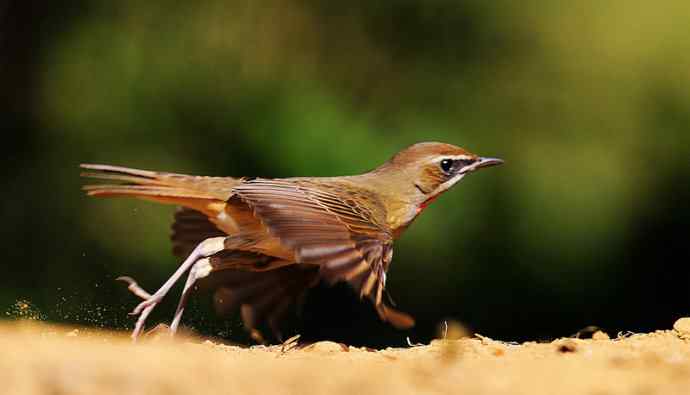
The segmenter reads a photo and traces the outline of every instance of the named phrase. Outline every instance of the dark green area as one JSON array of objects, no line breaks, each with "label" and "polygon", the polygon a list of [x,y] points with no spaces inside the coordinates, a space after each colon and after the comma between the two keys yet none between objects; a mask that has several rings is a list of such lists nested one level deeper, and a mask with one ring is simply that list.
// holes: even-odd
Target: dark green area
[{"label": "dark green area", "polygon": [[[326,338],[371,345],[401,345],[408,334],[415,341],[428,341],[441,320],[451,317],[488,336],[514,340],[569,335],[591,324],[612,331],[662,329],[690,310],[688,231],[690,215],[690,10],[683,1],[634,5],[621,1],[581,1],[566,7],[562,2],[405,1],[345,2],[312,1],[187,2],[77,1],[68,5],[33,1],[0,3],[0,81],[5,154],[2,168],[3,274],[0,278],[0,310],[14,318],[17,300],[27,300],[47,320],[123,328],[133,325],[127,313],[137,302],[113,278],[127,273],[154,290],[176,266],[167,238],[172,209],[140,201],[87,199],[80,191],[79,162],[105,163],[193,174],[278,177],[352,174],[372,169],[403,147],[419,141],[445,141],[479,154],[504,158],[507,165],[473,174],[432,205],[397,244],[388,286],[399,307],[419,318],[416,329],[400,333],[378,322],[370,306],[358,302],[345,286],[314,291],[296,328],[310,338]],[[238,319],[222,320],[209,313],[207,296],[199,295],[185,322],[204,332],[244,340]],[[176,300],[171,296],[150,321],[169,321]]]}]

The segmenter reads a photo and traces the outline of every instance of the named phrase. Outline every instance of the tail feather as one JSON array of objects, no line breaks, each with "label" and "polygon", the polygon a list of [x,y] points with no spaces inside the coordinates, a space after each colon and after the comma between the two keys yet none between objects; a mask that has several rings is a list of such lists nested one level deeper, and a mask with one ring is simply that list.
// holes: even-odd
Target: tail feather
[{"label": "tail feather", "polygon": [[128,182],[133,184],[146,185],[165,185],[165,183],[155,180],[157,179],[143,177],[124,175],[126,174],[111,174],[104,172],[82,172],[80,175],[87,178],[95,178],[103,180],[112,180],[117,181]]},{"label": "tail feather", "polygon": [[123,184],[115,184],[111,183],[87,185],[83,187],[88,195],[105,197],[114,196],[129,196],[175,204],[185,204],[179,199],[211,199],[225,201],[232,196],[234,187],[243,180],[229,177],[206,177],[135,169],[117,166],[94,164],[82,164],[81,168],[89,170],[80,175],[84,177],[110,181],[119,181]]},{"label": "tail feather", "polygon": [[160,176],[172,173],[164,173],[146,170],[137,169],[118,166],[111,165],[95,164],[81,164],[80,167],[86,169],[100,171],[106,173],[106,174],[111,173],[115,175],[119,174],[124,175],[140,176],[138,177],[153,179]]},{"label": "tail feather", "polygon": [[97,185],[87,185],[82,188],[89,196],[108,197],[120,197],[125,196],[140,197],[144,198],[148,196],[153,197],[162,197],[200,199],[209,199],[208,193],[200,193],[196,191],[177,188],[173,188],[165,186],[131,185],[107,184],[99,184]]}]

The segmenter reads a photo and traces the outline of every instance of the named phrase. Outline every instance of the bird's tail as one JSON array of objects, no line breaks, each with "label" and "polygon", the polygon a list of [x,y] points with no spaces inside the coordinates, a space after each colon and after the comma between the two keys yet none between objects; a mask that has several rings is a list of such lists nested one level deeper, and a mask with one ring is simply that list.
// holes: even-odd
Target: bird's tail
[{"label": "bird's tail", "polygon": [[232,189],[241,182],[241,179],[226,177],[207,177],[142,170],[116,166],[96,164],[81,164],[80,167],[87,170],[80,175],[84,177],[109,181],[108,183],[87,185],[83,188],[89,196],[106,197],[133,197],[165,203],[185,206],[203,211],[203,207],[207,206],[210,201],[224,202],[232,196]]}]

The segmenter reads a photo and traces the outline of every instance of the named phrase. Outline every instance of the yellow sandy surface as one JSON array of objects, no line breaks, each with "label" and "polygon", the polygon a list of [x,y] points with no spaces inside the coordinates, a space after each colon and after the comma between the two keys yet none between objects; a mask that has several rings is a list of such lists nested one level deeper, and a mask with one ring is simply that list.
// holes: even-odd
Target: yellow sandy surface
[{"label": "yellow sandy surface", "polygon": [[169,341],[167,336],[157,336],[133,345],[124,333],[114,333],[84,328],[76,329],[37,323],[15,322],[0,323],[0,394],[340,394],[357,395],[373,393],[382,394],[599,394],[690,394],[690,320],[676,322],[675,329],[645,334],[634,334],[613,339],[599,332],[593,339],[559,339],[549,343],[508,344],[483,337],[462,338],[457,340],[437,340],[428,345],[379,350],[350,347],[330,342],[321,342],[306,346],[291,345],[243,347],[223,345],[210,340],[183,338]]}]

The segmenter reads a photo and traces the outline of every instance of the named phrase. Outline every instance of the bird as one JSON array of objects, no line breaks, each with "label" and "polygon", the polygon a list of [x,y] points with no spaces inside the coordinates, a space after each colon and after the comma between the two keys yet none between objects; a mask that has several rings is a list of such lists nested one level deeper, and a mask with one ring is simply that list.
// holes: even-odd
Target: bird
[{"label": "bird", "polygon": [[413,317],[392,307],[383,298],[387,273],[393,257],[393,243],[434,200],[471,172],[504,163],[501,159],[479,156],[455,145],[437,142],[421,142],[401,150],[380,166],[362,174],[349,176],[276,178],[195,176],[99,164],[81,164],[83,177],[99,179],[101,183],[82,186],[87,195],[98,197],[132,197],[176,206],[171,238],[174,255],[184,261],[156,292],[150,294],[129,277],[118,278],[128,283],[128,289],[142,300],[130,314],[138,316],[131,337],[136,341],[144,329],[147,317],[185,273],[187,278],[169,329],[173,335],[178,329],[188,298],[201,279],[216,276],[221,279],[214,295],[214,306],[219,313],[239,310],[244,326],[256,340],[262,339],[258,326],[265,323],[280,339],[280,325],[290,309],[301,303],[307,290],[322,282],[330,285],[345,281],[363,299],[371,300],[380,319],[399,329],[409,329],[416,323]]}]

